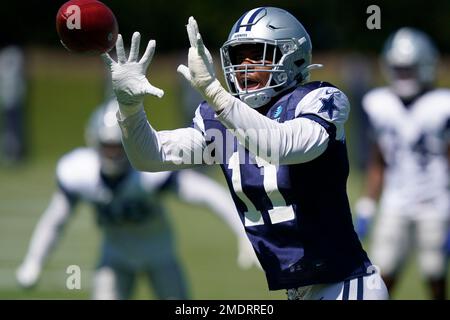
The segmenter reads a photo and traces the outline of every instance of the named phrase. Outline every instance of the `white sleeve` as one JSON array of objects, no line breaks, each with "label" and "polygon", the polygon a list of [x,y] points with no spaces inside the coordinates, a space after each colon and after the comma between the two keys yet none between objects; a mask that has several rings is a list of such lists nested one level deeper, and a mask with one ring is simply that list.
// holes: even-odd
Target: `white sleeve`
[{"label": "white sleeve", "polygon": [[[343,126],[348,116],[349,106],[348,100],[342,92],[332,87],[322,87],[307,94],[297,105],[295,114],[297,118],[281,123],[266,117],[236,98],[216,117],[228,128],[231,129],[241,144],[260,157],[271,163],[290,164],[308,162],[320,156],[326,149],[331,138],[341,140],[345,138]],[[323,100],[329,99],[332,94],[334,99],[328,107],[332,110],[323,108]],[[333,128],[334,134],[330,137],[329,131],[324,127]]]},{"label": "white sleeve", "polygon": [[118,121],[122,131],[122,141],[128,157],[133,167],[141,171],[161,171],[176,170],[194,166],[194,165],[203,163],[202,155],[206,144],[205,138],[201,131],[195,128],[184,128],[173,130],[157,131],[153,129],[147,120],[145,112],[146,111],[142,110],[122,120],[119,112],[117,115]]},{"label": "white sleeve", "polygon": [[326,149],[328,144],[329,136],[326,130],[319,124],[307,118],[299,118],[287,121],[283,123],[279,123],[262,115],[239,100],[235,99],[233,105],[225,110],[217,117],[227,128],[231,129],[241,144],[247,148],[253,153],[271,163],[290,164],[307,162],[314,159],[323,153]]},{"label": "white sleeve", "polygon": [[186,202],[206,206],[214,213],[222,219],[232,230],[237,237],[245,236],[243,225],[239,218],[236,208],[229,192],[220,184],[208,177],[193,170],[183,170],[178,173],[177,181],[178,183],[178,192],[180,197]]},{"label": "white sleeve", "polygon": [[46,259],[51,250],[56,244],[61,233],[64,225],[70,216],[72,210],[72,206],[69,199],[61,191],[57,191],[53,195],[50,203],[37,224],[33,232],[27,254],[24,260],[24,265],[36,265],[40,267],[44,265]]}]

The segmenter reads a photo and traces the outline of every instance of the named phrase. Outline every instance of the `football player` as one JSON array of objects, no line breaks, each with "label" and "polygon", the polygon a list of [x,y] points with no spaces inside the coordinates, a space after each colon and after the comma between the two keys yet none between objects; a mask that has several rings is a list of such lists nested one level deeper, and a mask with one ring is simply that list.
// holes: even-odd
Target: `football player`
[{"label": "football player", "polygon": [[164,191],[176,192],[180,198],[189,203],[206,205],[230,226],[238,238],[239,250],[238,263],[243,267],[249,267],[258,262],[238,218],[231,198],[225,188],[205,176],[190,170],[173,173],[168,172],[148,173],[138,172],[131,167],[121,144],[121,133],[116,120],[117,101],[112,98],[94,113],[86,130],[86,136],[89,148],[78,148],[63,156],[58,163],[56,172],[58,187],[48,207],[35,228],[26,257],[17,271],[17,280],[21,286],[29,288],[37,282],[47,259],[52,249],[56,244],[64,226],[74,211],[76,204],[83,200],[92,205],[95,209],[98,224],[103,233],[100,260],[94,276],[92,298],[97,299],[127,299],[131,297],[137,273],[141,272],[147,275],[158,299],[185,299],[189,297],[181,267],[175,253],[173,235],[161,197]]},{"label": "football player", "polygon": [[387,291],[379,274],[375,272],[354,230],[346,190],[348,166],[344,127],[349,111],[349,104],[345,94],[328,82],[309,82],[310,71],[319,65],[311,65],[311,39],[301,23],[287,11],[272,7],[260,7],[248,11],[237,20],[221,50],[222,65],[228,88],[228,92],[216,78],[211,54],[204,45],[196,22],[193,17],[189,18],[187,29],[190,45],[187,66],[181,65],[177,69],[206,100],[198,106],[192,127],[166,131],[155,131],[147,120],[142,100],[146,94],[162,97],[163,91],[151,85],[146,78],[146,72],[154,52],[155,42],[151,39],[142,58],[138,61],[140,36],[137,32],[133,35],[128,60],[124,51],[123,38],[119,36],[116,46],[118,62],[105,53],[104,60],[111,69],[113,88],[119,102],[118,120],[122,130],[124,147],[133,166],[144,171],[178,170],[200,163],[220,163],[242,222],[266,275],[270,290],[286,290],[289,299],[387,299]]},{"label": "football player", "polygon": [[2,121],[0,125],[0,135],[1,139],[0,144],[0,161],[6,164],[11,165],[25,159],[26,149],[25,128],[24,124],[25,116],[25,105],[27,81],[25,71],[25,53],[21,46],[11,44],[0,49],[0,117]]},{"label": "football player", "polygon": [[430,287],[432,297],[436,299],[445,299],[446,282],[446,258],[444,248],[449,218],[449,170],[450,90],[434,87],[438,57],[437,50],[429,37],[421,31],[411,28],[401,28],[387,39],[382,57],[383,66],[390,86],[373,89],[363,98],[363,107],[368,116],[373,129],[373,150],[367,171],[365,196],[358,200],[355,207],[357,214],[357,231],[362,238],[366,235],[371,221],[376,211],[379,199],[379,214],[374,230],[372,246],[372,261],[380,268],[388,289],[393,289],[399,273],[413,244],[417,246],[420,268]]}]

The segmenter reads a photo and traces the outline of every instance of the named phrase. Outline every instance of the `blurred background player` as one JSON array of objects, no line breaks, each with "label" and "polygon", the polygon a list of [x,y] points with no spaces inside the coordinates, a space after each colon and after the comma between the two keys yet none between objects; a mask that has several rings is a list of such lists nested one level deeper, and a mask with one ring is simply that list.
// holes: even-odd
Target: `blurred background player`
[{"label": "blurred background player", "polygon": [[19,45],[11,44],[0,47],[0,137],[0,161],[6,164],[14,164],[24,159],[25,153],[25,132],[24,115],[26,85],[25,74],[25,57],[23,49]]},{"label": "blurred background player", "polygon": [[94,278],[92,298],[97,299],[130,299],[137,274],[142,272],[147,275],[158,299],[185,299],[189,298],[185,279],[176,255],[173,236],[161,197],[163,192],[169,190],[176,192],[182,199],[191,203],[206,205],[226,222],[237,236],[240,250],[238,259],[241,266],[252,266],[251,260],[256,258],[241,225],[230,196],[223,187],[205,176],[192,171],[176,172],[142,173],[131,168],[121,143],[121,133],[116,121],[117,103],[115,99],[111,99],[98,109],[92,116],[85,135],[90,148],[79,148],[61,157],[57,167],[58,188],[34,231],[26,257],[16,273],[17,280],[22,287],[31,287],[37,282],[48,256],[58,240],[63,228],[80,200],[84,200],[94,206],[99,226],[103,232],[103,240],[99,262]]},{"label": "blurred background player", "polygon": [[365,195],[356,204],[358,235],[363,238],[367,233],[369,225],[376,211],[376,204],[379,199],[380,213],[374,230],[371,256],[375,265],[379,266],[387,287],[392,290],[413,243],[416,245],[420,268],[427,281],[434,299],[445,299],[446,281],[446,260],[444,245],[448,229],[449,213],[449,156],[450,90],[434,88],[438,52],[429,37],[421,31],[410,28],[402,28],[389,37],[385,45],[382,62],[390,87],[376,88],[366,94],[363,100],[363,107],[368,116],[373,129],[373,148],[367,171]]},{"label": "blurred background player", "polygon": [[371,66],[371,60],[364,54],[354,52],[344,57],[340,71],[341,78],[343,82],[343,86],[352,107],[349,117],[351,118],[352,126],[349,130],[349,138],[356,147],[357,152],[352,152],[353,150],[349,147],[349,157],[354,160],[353,163],[359,170],[365,170],[368,161],[368,143],[367,145],[369,131],[365,129],[368,127],[368,120],[366,115],[361,106],[361,102],[364,95],[371,87],[373,74]]}]

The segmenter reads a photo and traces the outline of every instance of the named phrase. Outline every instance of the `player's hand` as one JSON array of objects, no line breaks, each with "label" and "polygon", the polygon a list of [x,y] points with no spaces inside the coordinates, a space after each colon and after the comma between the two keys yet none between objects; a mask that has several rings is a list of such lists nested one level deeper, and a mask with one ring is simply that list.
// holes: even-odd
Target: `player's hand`
[{"label": "player's hand", "polygon": [[192,86],[200,92],[214,110],[218,112],[225,108],[229,103],[229,99],[233,97],[227,92],[216,78],[214,70],[213,60],[211,54],[205,46],[201,37],[196,20],[192,17],[190,17],[186,26],[190,44],[190,47],[188,55],[188,67],[184,65],[179,65],[177,71],[183,75],[188,80]]},{"label": "player's hand", "polygon": [[248,238],[243,236],[238,239],[238,255],[237,262],[240,268],[245,269],[249,269],[254,266],[256,266],[261,269],[263,269],[262,268],[257,258],[253,248]]},{"label": "player's hand", "polygon": [[198,28],[196,20],[192,17],[189,17],[187,27],[186,25],[190,46],[188,56],[188,68],[184,65],[179,65],[177,71],[183,75],[191,84],[195,88],[204,93],[206,89],[216,78],[214,71],[213,59],[210,53],[204,44]]},{"label": "player's hand", "polygon": [[16,279],[19,285],[24,288],[28,289],[32,287],[36,284],[39,279],[39,277],[41,272],[41,268],[39,265],[32,263],[22,263],[16,271]]},{"label": "player's hand", "polygon": [[161,98],[164,94],[163,90],[157,88],[150,84],[146,77],[147,70],[150,64],[154,54],[156,42],[153,39],[149,41],[145,52],[140,60],[138,60],[139,54],[140,36],[140,32],[135,32],[132,37],[130,52],[127,60],[122,36],[119,34],[116,44],[117,62],[112,59],[107,53],[102,54],[102,58],[111,71],[112,79],[112,86],[120,105],[131,108],[141,104],[145,95],[152,95]]}]

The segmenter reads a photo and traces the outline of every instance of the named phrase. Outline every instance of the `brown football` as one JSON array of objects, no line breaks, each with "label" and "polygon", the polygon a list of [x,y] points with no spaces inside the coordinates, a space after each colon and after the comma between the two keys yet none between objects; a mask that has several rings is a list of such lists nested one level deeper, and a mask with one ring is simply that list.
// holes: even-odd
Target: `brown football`
[{"label": "brown football", "polygon": [[106,5],[99,1],[95,0],[72,0],[63,4],[58,11],[56,18],[56,29],[62,43],[69,51],[80,53],[86,53],[99,54],[110,51],[114,46],[116,42],[118,34],[118,24],[114,14]]}]

